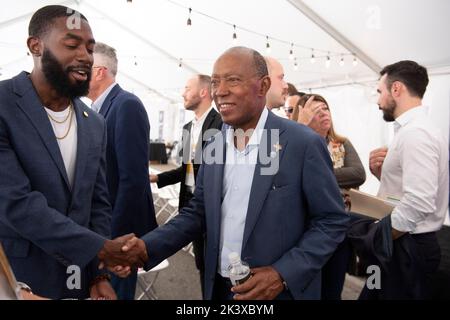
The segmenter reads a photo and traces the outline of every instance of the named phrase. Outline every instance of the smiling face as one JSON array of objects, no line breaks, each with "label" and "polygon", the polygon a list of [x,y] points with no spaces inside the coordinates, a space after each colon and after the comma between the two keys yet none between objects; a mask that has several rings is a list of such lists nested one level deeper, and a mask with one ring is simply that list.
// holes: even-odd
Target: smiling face
[{"label": "smiling face", "polygon": [[244,130],[255,128],[261,114],[265,106],[265,96],[270,85],[270,80],[268,76],[259,77],[256,69],[254,59],[250,50],[233,50],[231,49],[221,56],[215,63],[212,76],[212,96],[224,122],[232,126],[237,129],[239,128]]},{"label": "smiling face", "polygon": [[91,70],[93,62],[93,51],[95,42],[89,25],[87,21],[81,19],[80,28],[69,29],[66,16],[59,18],[55,18],[49,31],[40,38],[33,37],[29,40],[30,48],[38,49],[40,59],[35,67],[40,68],[50,86],[61,96],[72,98],[88,94],[89,84],[91,76]]}]

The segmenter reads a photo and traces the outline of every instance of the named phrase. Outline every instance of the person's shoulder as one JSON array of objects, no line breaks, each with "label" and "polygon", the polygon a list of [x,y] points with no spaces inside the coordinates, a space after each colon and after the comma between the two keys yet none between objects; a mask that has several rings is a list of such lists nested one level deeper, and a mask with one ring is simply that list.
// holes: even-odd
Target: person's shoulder
[{"label": "person's shoulder", "polygon": [[0,102],[1,100],[3,104],[4,103],[7,101],[10,101],[13,96],[14,92],[13,88],[14,86],[14,78],[9,78],[11,79],[8,79],[0,81]]}]

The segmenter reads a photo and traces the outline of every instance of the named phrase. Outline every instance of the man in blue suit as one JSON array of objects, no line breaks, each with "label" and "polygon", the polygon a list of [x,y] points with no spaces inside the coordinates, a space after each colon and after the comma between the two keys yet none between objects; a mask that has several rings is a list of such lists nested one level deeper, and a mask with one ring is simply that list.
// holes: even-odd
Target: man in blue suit
[{"label": "man in blue suit", "polygon": [[99,259],[106,264],[121,262],[108,260],[105,255],[115,250],[120,252],[122,243],[109,241],[111,210],[105,176],[106,129],[104,120],[89,109],[77,98],[87,93],[93,58],[92,54],[95,41],[86,18],[78,12],[63,6],[47,6],[38,10],[31,19],[29,26],[28,48],[33,57],[34,67],[31,74],[24,72],[11,79],[0,82],[0,240],[18,281],[28,284],[36,294],[53,299],[70,298],[116,299],[115,294],[104,271],[98,269]]},{"label": "man in blue suit", "polygon": [[[118,62],[115,49],[103,43],[96,43],[94,50],[94,64],[88,97],[93,101],[92,108],[100,113],[106,119],[107,129],[107,146],[106,150],[107,172],[106,177],[113,211],[112,216],[112,236],[117,237],[125,234],[132,233],[141,236],[157,227],[153,202],[148,175],[149,145],[150,127],[146,111],[141,101],[135,95],[124,90],[116,83],[115,79],[117,72]],[[125,279],[113,276],[112,283],[120,300],[134,300],[137,277],[136,269],[132,275]]]},{"label": "man in blue suit", "polygon": [[[147,234],[141,239],[133,238],[121,249],[125,252],[138,246],[141,251],[148,254],[146,268],[150,268],[177,251],[201,233],[206,232],[205,277],[205,299],[321,299],[321,269],[344,238],[349,218],[345,211],[326,146],[323,140],[309,128],[273,115],[266,107],[266,94],[271,84],[264,58],[256,51],[242,47],[228,49],[216,62],[212,76],[212,87],[213,97],[224,122],[231,127],[216,136],[205,147],[203,164],[200,169],[193,198],[183,212],[163,226]],[[228,254],[235,251],[252,267],[252,277],[242,284],[232,288],[227,270]]]}]

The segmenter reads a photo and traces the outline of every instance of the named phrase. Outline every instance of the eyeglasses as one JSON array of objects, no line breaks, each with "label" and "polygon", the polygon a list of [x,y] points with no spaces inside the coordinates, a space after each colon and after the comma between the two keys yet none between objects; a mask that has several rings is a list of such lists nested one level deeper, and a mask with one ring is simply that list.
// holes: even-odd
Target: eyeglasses
[{"label": "eyeglasses", "polygon": [[295,109],[291,108],[284,108],[284,110],[285,112],[290,114],[294,112],[292,111]]}]

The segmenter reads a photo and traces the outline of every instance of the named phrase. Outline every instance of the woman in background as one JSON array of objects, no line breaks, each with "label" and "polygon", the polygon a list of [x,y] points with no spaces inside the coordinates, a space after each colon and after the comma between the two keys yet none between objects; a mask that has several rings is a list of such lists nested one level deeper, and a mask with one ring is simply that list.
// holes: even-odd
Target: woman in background
[{"label": "woman in background", "polygon": [[[350,210],[350,200],[346,190],[352,188],[357,188],[365,182],[366,177],[364,168],[358,155],[349,139],[341,136],[335,132],[328,103],[322,96],[315,94],[301,97],[293,111],[292,119],[311,128],[325,139],[333,164],[334,171],[338,184],[341,189],[346,209]],[[338,247],[333,255],[322,270],[322,300],[340,300],[345,280],[345,275],[351,263],[356,263],[356,259],[352,251],[346,238]]]}]

